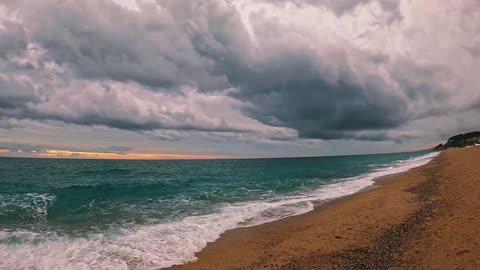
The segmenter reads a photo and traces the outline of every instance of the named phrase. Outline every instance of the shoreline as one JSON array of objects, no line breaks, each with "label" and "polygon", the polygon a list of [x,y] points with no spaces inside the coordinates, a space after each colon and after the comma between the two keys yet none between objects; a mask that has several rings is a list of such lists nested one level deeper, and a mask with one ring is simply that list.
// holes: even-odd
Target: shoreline
[{"label": "shoreline", "polygon": [[[173,270],[268,269],[385,269],[393,267],[422,269],[426,263],[422,257],[431,255],[426,243],[423,249],[411,243],[423,242],[429,243],[433,240],[424,235],[425,227],[445,209],[442,200],[436,200],[441,184],[440,179],[444,179],[444,171],[458,173],[458,167],[450,165],[468,157],[469,162],[480,162],[480,148],[446,150],[426,164],[397,174],[380,177],[374,180],[375,184],[359,192],[316,204],[313,211],[302,214],[251,227],[233,229],[222,234],[218,239],[196,254],[197,261],[167,268]],[[471,268],[463,261],[459,263],[466,269],[480,269],[480,259],[476,260],[469,259],[469,264],[475,267]],[[460,253],[479,255],[480,253],[464,252]],[[438,269],[451,269],[442,267],[441,262]],[[480,176],[480,172],[472,177]],[[480,202],[472,206],[480,206]],[[476,219],[478,223],[480,229],[480,220]]]}]

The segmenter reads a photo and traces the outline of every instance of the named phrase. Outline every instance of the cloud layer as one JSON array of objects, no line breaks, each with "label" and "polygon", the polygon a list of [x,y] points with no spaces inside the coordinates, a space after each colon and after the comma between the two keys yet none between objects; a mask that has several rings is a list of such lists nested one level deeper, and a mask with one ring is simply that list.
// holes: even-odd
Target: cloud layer
[{"label": "cloud layer", "polygon": [[476,73],[480,65],[480,4],[474,0],[452,1],[372,0],[290,0],[235,1],[215,0],[186,1],[181,0],[136,1],[134,5],[121,1],[16,1],[6,0],[0,7],[0,113],[4,120],[25,119],[91,126],[97,125],[137,132],[164,140],[178,140],[195,136],[214,140],[255,140],[352,139],[362,141],[405,141],[420,137],[437,138],[441,134],[479,126],[470,116],[480,111],[479,77]]}]

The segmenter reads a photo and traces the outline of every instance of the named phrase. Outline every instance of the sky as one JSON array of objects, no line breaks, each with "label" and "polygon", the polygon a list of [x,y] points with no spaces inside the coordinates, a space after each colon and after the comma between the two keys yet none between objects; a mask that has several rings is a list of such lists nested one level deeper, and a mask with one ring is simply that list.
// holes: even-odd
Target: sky
[{"label": "sky", "polygon": [[0,5],[0,156],[43,157],[156,159],[316,156],[409,151],[431,147],[455,134],[480,129],[480,2],[475,0],[189,0],[1,0]]}]

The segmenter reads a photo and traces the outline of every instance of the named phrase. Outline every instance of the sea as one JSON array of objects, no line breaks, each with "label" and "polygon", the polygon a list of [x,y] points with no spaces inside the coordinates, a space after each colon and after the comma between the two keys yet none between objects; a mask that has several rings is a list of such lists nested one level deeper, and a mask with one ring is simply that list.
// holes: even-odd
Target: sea
[{"label": "sea", "polygon": [[101,160],[0,158],[0,269],[12,270],[21,269],[39,270],[92,269],[157,269],[190,262],[196,259],[195,254],[214,241],[224,232],[236,228],[253,226],[312,211],[315,205],[337,198],[358,192],[374,185],[377,178],[406,171],[412,168],[426,164],[437,154],[429,151],[407,153],[299,158],[202,160]]}]

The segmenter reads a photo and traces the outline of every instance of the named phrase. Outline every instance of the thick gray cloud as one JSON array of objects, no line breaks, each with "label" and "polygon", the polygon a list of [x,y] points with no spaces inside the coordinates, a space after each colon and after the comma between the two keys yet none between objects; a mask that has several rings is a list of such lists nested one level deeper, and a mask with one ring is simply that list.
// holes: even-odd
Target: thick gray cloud
[{"label": "thick gray cloud", "polygon": [[28,82],[23,82],[14,78],[10,77],[0,78],[0,88],[3,91],[0,91],[0,109],[4,108],[11,109],[15,109],[20,108],[29,102],[35,102],[38,98],[35,93],[33,86]]},{"label": "thick gray cloud", "polygon": [[179,0],[139,1],[137,6],[127,9],[109,0],[93,1],[9,1],[4,2],[6,10],[0,31],[0,113],[6,117],[61,121],[81,125],[101,125],[121,129],[139,131],[164,140],[177,140],[189,137],[184,132],[220,132],[228,135],[212,135],[213,140],[228,138],[258,137],[273,140],[317,139],[350,139],[372,141],[401,141],[416,137],[416,122],[449,114],[453,115],[478,108],[472,100],[480,100],[475,88],[479,80],[472,70],[480,65],[474,47],[479,41],[479,30],[470,25],[480,25],[480,5],[474,1],[415,3],[408,1],[382,0],[302,1],[296,0],[234,1],[212,0],[193,1]]},{"label": "thick gray cloud", "polygon": [[16,65],[10,62],[9,59],[27,50],[27,45],[28,45],[25,33],[22,25],[8,20],[7,20],[2,23],[2,28],[0,28],[0,90],[0,108],[15,108],[23,106],[27,102],[33,101],[37,99],[33,86],[27,81],[9,74],[14,69],[16,69]]},{"label": "thick gray cloud", "polygon": [[[250,132],[249,127],[227,122],[221,115],[217,115],[211,109],[228,110],[228,105],[232,104],[232,99],[224,98],[220,100],[192,91],[185,91],[180,95],[173,95],[166,93],[157,93],[141,88],[136,85],[124,85],[113,82],[93,83],[77,82],[72,89],[63,89],[48,97],[48,99],[38,104],[32,104],[20,112],[12,111],[5,114],[23,118],[41,120],[53,120],[87,126],[96,125],[102,125],[114,128],[135,131],[170,130],[195,131],[230,132]],[[209,110],[201,108],[204,106],[213,106]]]},{"label": "thick gray cloud", "polygon": [[[91,79],[109,79],[121,81],[137,81],[143,84],[165,88],[176,88],[181,85],[186,85],[213,90],[223,89],[227,85],[222,75],[217,76],[208,71],[214,66],[212,62],[198,53],[193,47],[187,30],[197,27],[192,18],[187,18],[184,9],[188,2],[184,1],[165,2],[165,9],[159,10],[153,5],[143,6],[141,12],[131,12],[109,1],[46,1],[34,3],[27,1],[19,3],[12,1],[13,9],[27,18],[23,23],[28,30],[30,41],[37,43],[45,49],[48,56],[59,64],[67,64],[81,77]],[[215,1],[208,8],[213,15],[227,17],[235,14],[215,14]],[[195,12],[202,7],[192,3],[187,12]],[[221,19],[218,27],[230,27]]]},{"label": "thick gray cloud", "polygon": [[[208,28],[209,34],[225,40],[229,38],[225,33],[234,29],[234,23],[240,23],[239,18],[229,19],[235,12],[218,6],[215,1],[210,1],[207,7],[185,1],[169,1],[161,11],[152,4],[143,5],[140,13],[126,10],[110,1],[49,1],[38,3],[12,1],[6,3],[13,13],[18,13],[22,19],[23,28],[27,29],[29,44],[42,50],[34,57],[30,56],[24,41],[22,49],[12,41],[2,46],[6,52],[13,51],[5,61],[3,70],[4,78],[0,78],[0,112],[9,117],[26,118],[41,120],[53,120],[82,125],[103,125],[126,130],[145,131],[160,129],[225,132],[244,132],[252,129],[230,124],[219,115],[195,111],[195,100],[185,100],[184,87],[196,88],[200,91],[213,92],[231,87],[224,75],[214,69],[214,62],[197,49],[200,44],[194,44],[203,28]],[[9,21],[4,35],[9,38],[25,32],[9,30],[13,25]],[[171,92],[177,95],[154,95],[155,91]],[[231,37],[240,43],[238,32],[234,31]],[[19,81],[19,75],[31,79]],[[40,78],[48,72],[51,78]],[[225,97],[225,104],[233,103]],[[129,87],[133,81],[138,87]],[[218,21],[208,22],[208,18]],[[25,70],[27,65],[33,70]],[[213,100],[218,105],[222,102]]]},{"label": "thick gray cloud", "polygon": [[11,129],[16,128],[21,126],[10,119],[6,118],[0,118],[0,129]]},{"label": "thick gray cloud", "polygon": [[318,8],[326,8],[334,12],[338,16],[349,15],[353,10],[357,8],[361,8],[370,4],[373,2],[378,4],[384,11],[382,18],[378,18],[388,25],[398,20],[403,19],[399,6],[401,1],[397,0],[328,0],[264,0],[275,5],[285,5],[292,4],[298,6],[314,6]]},{"label": "thick gray cloud", "polygon": [[23,28],[20,24],[10,21],[5,21],[3,24],[3,29],[0,29],[0,36],[2,36],[2,39],[0,39],[0,57],[5,58],[12,54],[16,54],[20,51],[26,50],[28,45],[25,33]]}]

